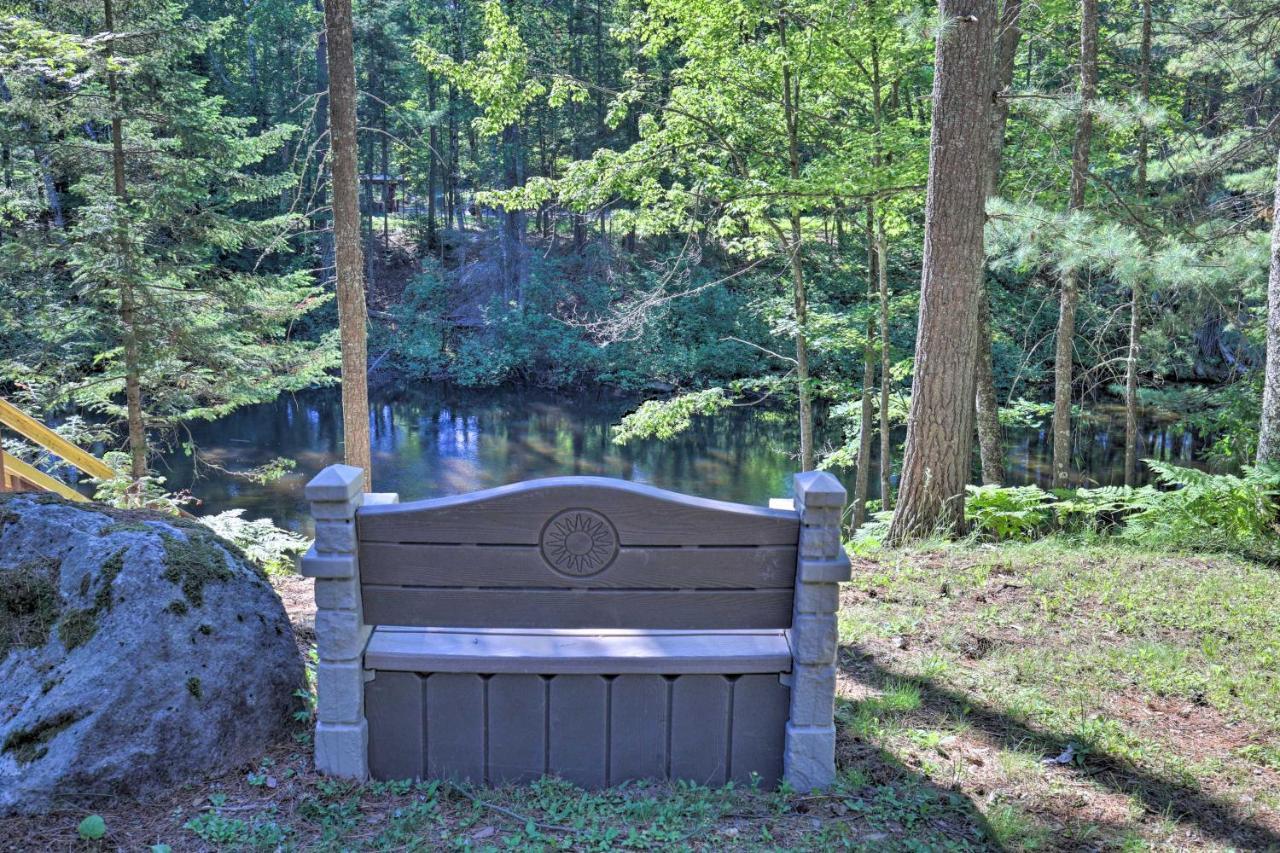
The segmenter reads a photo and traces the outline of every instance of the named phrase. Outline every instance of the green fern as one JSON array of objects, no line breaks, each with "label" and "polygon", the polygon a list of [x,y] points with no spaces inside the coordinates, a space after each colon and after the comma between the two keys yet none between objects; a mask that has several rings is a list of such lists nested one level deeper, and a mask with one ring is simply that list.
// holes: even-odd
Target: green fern
[{"label": "green fern", "polygon": [[1129,517],[1121,536],[1144,544],[1170,547],[1233,551],[1268,561],[1280,561],[1280,465],[1245,466],[1242,475],[1214,474],[1155,460],[1145,460],[1163,488],[1145,490],[1139,510]]},{"label": "green fern", "polygon": [[1150,507],[1157,490],[1149,486],[1136,489],[1129,487],[1108,486],[1092,489],[1062,490],[1056,493],[1060,498],[1051,505],[1056,517],[1058,527],[1065,531],[1087,530],[1097,532],[1107,532],[1117,527],[1129,517]]},{"label": "green fern", "polygon": [[975,486],[969,485],[965,508],[966,519],[977,533],[999,541],[1034,538],[1052,518],[1052,495],[1035,486],[1005,487],[991,485]]}]

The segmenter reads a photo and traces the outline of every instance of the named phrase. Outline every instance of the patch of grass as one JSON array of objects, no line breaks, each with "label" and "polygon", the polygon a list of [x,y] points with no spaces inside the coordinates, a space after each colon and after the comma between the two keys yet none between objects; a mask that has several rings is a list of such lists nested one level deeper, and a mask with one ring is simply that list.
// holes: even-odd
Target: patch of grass
[{"label": "patch of grass", "polygon": [[1002,850],[1025,850],[1030,851],[1043,849],[1048,846],[1049,836],[1047,831],[1015,805],[1007,803],[999,803],[988,809],[985,816],[990,827],[992,836]]},{"label": "patch of grass", "polygon": [[60,562],[53,560],[34,560],[20,564],[16,568],[0,570],[0,659],[4,658],[11,648],[41,646],[47,641],[60,612]]},{"label": "patch of grass", "polygon": [[[972,543],[878,552],[878,562],[855,560],[855,577],[844,593],[841,625],[873,625],[875,630],[844,633],[842,685],[855,700],[839,703],[842,729],[857,740],[874,743],[904,765],[998,806],[983,807],[994,833],[1006,848],[1064,847],[1063,838],[1103,848],[1136,843],[1215,848],[1280,846],[1280,812],[1256,792],[1275,786],[1280,756],[1263,746],[1280,740],[1280,575],[1271,568],[1238,558],[1152,552],[1107,541],[1104,547],[1051,539],[1027,544],[975,547]],[[917,704],[903,684],[919,686]]]},{"label": "patch of grass", "polygon": [[194,607],[202,607],[204,600],[204,587],[211,582],[227,582],[234,576],[229,566],[227,551],[215,537],[206,530],[189,528],[185,530],[185,539],[169,534],[162,535],[165,558],[164,579],[180,586],[187,601]]},{"label": "patch of grass", "polygon": [[186,687],[189,694],[197,700],[201,699],[203,694],[201,681],[198,677],[192,676],[186,681]]}]

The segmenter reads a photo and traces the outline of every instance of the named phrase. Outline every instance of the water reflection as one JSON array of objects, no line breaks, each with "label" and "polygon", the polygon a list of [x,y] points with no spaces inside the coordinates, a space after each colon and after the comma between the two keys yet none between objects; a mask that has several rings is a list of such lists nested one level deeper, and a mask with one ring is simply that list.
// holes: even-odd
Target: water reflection
[{"label": "water reflection", "polygon": [[[790,475],[796,468],[797,429],[790,413],[734,406],[715,417],[698,419],[690,430],[670,442],[642,441],[621,448],[611,443],[611,427],[638,402],[599,391],[565,395],[518,389],[473,390],[428,386],[405,393],[375,395],[370,403],[374,488],[399,492],[403,500],[441,496],[535,478],[570,474],[613,476],[697,495],[756,504],[790,493]],[[341,416],[338,390],[327,389],[284,397],[270,404],[247,408],[217,422],[192,426],[192,434],[204,457],[222,469],[243,470],[281,456],[294,459],[298,466],[290,475],[267,485],[252,484],[207,467],[195,477],[191,459],[177,452],[166,457],[161,465],[171,488],[189,488],[202,502],[197,513],[245,507],[249,518],[267,517],[296,530],[308,525],[302,485],[325,466],[341,459]],[[1119,484],[1123,478],[1123,411],[1101,408],[1075,426],[1074,465],[1084,484]],[[1052,437],[1047,429],[1008,429],[1006,462],[1010,482],[1050,486]],[[1154,456],[1192,465],[1205,443],[1173,421],[1145,423],[1141,456]],[[818,447],[829,447],[839,437],[836,429],[819,423]],[[899,448],[904,436],[898,430],[893,441]],[[850,472],[836,472],[850,486]],[[872,477],[874,498],[879,477]]]},{"label": "water reflection", "polygon": [[[789,419],[748,407],[730,409],[718,417],[701,419],[685,434],[670,442],[640,441],[621,448],[611,443],[611,429],[637,401],[596,392],[570,396],[514,389],[482,391],[428,387],[412,393],[372,398],[370,414],[374,486],[377,490],[399,492],[403,500],[440,496],[535,478],[573,474],[617,477],[699,495],[756,504],[788,493],[797,431]],[[219,421],[192,428],[203,457],[222,469],[243,470],[281,456],[294,459],[298,467],[289,475],[265,486],[247,483],[205,466],[196,477],[191,458],[175,453],[163,461],[170,488],[189,488],[203,502],[196,512],[215,512],[242,506],[250,517],[267,516],[296,530],[305,526],[306,512],[301,486],[324,466],[341,460],[341,412],[336,389],[287,396],[271,404],[247,408]]]}]

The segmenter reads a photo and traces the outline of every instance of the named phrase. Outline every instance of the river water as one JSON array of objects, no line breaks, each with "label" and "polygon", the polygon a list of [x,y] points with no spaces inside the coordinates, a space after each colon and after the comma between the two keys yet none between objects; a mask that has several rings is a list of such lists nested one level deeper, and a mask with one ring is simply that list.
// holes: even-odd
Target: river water
[{"label": "river water", "polygon": [[[620,447],[611,442],[612,427],[639,402],[603,391],[562,394],[511,388],[476,390],[434,386],[371,396],[374,490],[398,492],[404,501],[475,490],[533,478],[563,475],[596,475],[617,477],[702,496],[755,504],[789,494],[798,430],[790,412],[743,405],[695,421],[691,429],[671,441],[641,441]],[[165,455],[158,466],[170,489],[189,489],[201,503],[191,511],[202,514],[243,507],[248,518],[268,517],[283,526],[304,531],[309,524],[301,487],[320,469],[341,459],[341,416],[338,389],[325,389],[283,397],[272,403],[246,408],[216,422],[192,425],[191,435],[208,465],[195,465],[191,457],[177,451]],[[1088,484],[1116,484],[1122,481],[1123,413],[1103,408],[1076,429],[1076,466]],[[1046,430],[1018,428],[1007,431],[1009,482],[1049,485],[1051,440]],[[1173,420],[1145,424],[1143,454],[1193,464],[1204,442]],[[295,470],[264,486],[228,474],[268,462],[277,456],[295,460]],[[831,448],[839,439],[839,430],[820,423],[817,446]],[[835,472],[851,486],[851,472]]]}]

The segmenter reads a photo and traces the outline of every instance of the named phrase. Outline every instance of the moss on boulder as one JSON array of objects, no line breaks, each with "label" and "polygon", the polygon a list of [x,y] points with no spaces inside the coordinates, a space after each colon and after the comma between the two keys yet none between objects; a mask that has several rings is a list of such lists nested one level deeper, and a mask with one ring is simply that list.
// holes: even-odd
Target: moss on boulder
[{"label": "moss on boulder", "polygon": [[134,796],[173,787],[256,757],[288,726],[298,703],[293,694],[305,683],[302,664],[283,606],[261,573],[206,527],[152,513],[118,512],[37,495],[0,496],[0,732],[0,817],[13,812],[36,812],[107,796]]}]

